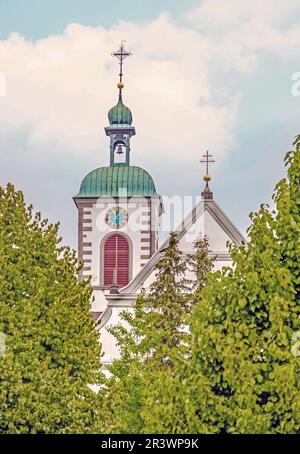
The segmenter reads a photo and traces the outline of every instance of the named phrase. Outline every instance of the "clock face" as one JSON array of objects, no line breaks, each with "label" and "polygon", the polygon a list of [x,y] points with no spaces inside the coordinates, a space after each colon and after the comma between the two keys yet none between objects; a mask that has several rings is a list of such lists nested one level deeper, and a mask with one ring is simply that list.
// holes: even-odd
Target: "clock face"
[{"label": "clock face", "polygon": [[128,214],[125,209],[124,209],[120,207],[116,207],[109,209],[106,215],[105,220],[106,224],[107,224],[112,228],[113,228],[117,229],[122,227],[127,224],[128,218]]}]

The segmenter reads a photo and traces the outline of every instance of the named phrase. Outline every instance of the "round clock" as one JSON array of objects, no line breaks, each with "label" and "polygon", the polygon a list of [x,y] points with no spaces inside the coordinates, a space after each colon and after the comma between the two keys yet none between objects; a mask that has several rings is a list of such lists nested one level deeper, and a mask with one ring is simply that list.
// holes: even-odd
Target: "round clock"
[{"label": "round clock", "polygon": [[120,207],[114,207],[110,209],[109,209],[106,215],[105,220],[106,224],[107,224],[112,228],[113,228],[117,229],[122,227],[127,224],[128,218],[128,214],[125,209],[124,209]]}]

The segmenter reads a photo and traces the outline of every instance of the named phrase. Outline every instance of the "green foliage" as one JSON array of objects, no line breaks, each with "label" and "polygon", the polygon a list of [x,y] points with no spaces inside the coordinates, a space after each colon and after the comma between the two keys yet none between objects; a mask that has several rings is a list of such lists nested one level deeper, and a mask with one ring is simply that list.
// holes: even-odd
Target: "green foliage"
[{"label": "green foliage", "polygon": [[300,359],[293,349],[295,334],[300,328],[299,274],[300,234],[300,136],[295,140],[296,150],[287,154],[288,178],[281,181],[276,187],[274,198],[277,210],[273,211],[263,204],[258,213],[251,215],[252,224],[248,232],[249,240],[247,245],[240,247],[231,247],[231,254],[235,268],[211,274],[201,302],[195,306],[191,324],[192,338],[192,357],[180,370],[182,385],[180,389],[189,432],[220,433],[298,433],[300,429]]},{"label": "green foliage", "polygon": [[181,322],[174,328],[181,331],[183,326],[185,330],[181,334],[180,341],[167,352],[170,359],[168,368],[160,369],[153,367],[153,373],[150,382],[151,390],[148,394],[142,413],[144,421],[144,433],[169,433],[182,434],[188,431],[189,423],[182,398],[182,383],[185,379],[186,375],[184,372],[191,359],[191,340],[190,329],[191,317],[193,306],[201,303],[203,290],[206,285],[209,274],[213,269],[215,258],[211,256],[208,238],[200,238],[195,241],[193,254],[185,258],[185,275],[189,277],[188,281],[185,277],[185,287],[181,290],[186,301],[184,314],[182,312]]},{"label": "green foliage", "polygon": [[207,284],[209,273],[213,270],[215,259],[215,257],[211,257],[211,252],[209,248],[209,240],[207,236],[204,236],[204,238],[201,237],[196,240],[194,246],[194,253],[190,255],[188,262],[188,267],[191,272],[193,276],[193,280],[191,280],[191,287],[193,298],[195,300],[195,295],[199,295],[201,299],[202,291]]},{"label": "green foliage", "polygon": [[[181,359],[188,355],[190,338],[188,327],[193,301],[190,295],[195,294],[200,298],[200,290],[206,283],[206,274],[213,268],[213,259],[209,258],[208,242],[207,238],[197,241],[195,245],[195,254],[189,258],[184,257],[178,248],[178,239],[176,233],[171,233],[168,245],[156,267],[156,279],[147,294],[143,292],[136,302],[133,311],[125,311],[122,315],[123,323],[112,329],[121,350],[121,358],[115,361],[110,369],[113,375],[108,386],[108,393],[104,400],[107,413],[105,419],[108,423],[106,431],[129,433],[167,432],[168,430],[160,416],[172,407],[167,397],[181,384],[177,381],[175,364]],[[185,276],[190,272],[198,277],[197,286]]]},{"label": "green foliage", "polygon": [[[89,312],[91,291],[86,282],[77,282],[77,259],[70,249],[61,247],[57,233],[58,227],[43,220],[26,207],[21,193],[15,192],[11,185],[0,191],[0,332],[4,333],[7,347],[4,356],[0,356],[0,433],[68,433],[72,432],[149,433],[300,433],[300,145],[300,135],[294,141],[295,149],[286,155],[287,177],[278,183],[273,196],[275,209],[262,205],[257,213],[250,215],[252,223],[248,231],[249,242],[239,247],[229,245],[234,267],[212,272],[214,260],[210,254],[207,237],[195,242],[195,254],[186,258],[179,252],[177,235],[172,232],[169,242],[156,267],[156,279],[147,293],[142,292],[131,311],[124,311],[121,324],[111,329],[117,340],[122,356],[110,366],[111,377],[96,396],[87,385],[100,383],[100,349],[97,332]],[[191,272],[196,279],[189,280]]]},{"label": "green foliage", "polygon": [[[122,353],[121,359],[113,364],[110,392],[106,407],[111,424],[108,430],[117,432],[170,433],[300,433],[300,427],[300,180],[300,135],[294,141],[295,149],[286,155],[287,178],[279,182],[274,193],[275,211],[263,204],[257,213],[250,215],[252,223],[248,231],[249,242],[239,247],[230,245],[233,267],[210,273],[214,261],[209,256],[207,238],[196,243],[196,255],[185,261],[179,253],[175,235],[171,236],[170,245],[158,267],[157,281],[148,295],[143,294],[137,301],[133,313],[123,315],[128,328],[118,327],[115,331]],[[186,280],[184,273],[188,269],[198,276],[194,285]],[[190,332],[181,329],[183,325],[190,326]]]},{"label": "green foliage", "polygon": [[90,313],[91,290],[87,282],[77,282],[78,265],[75,253],[68,248],[60,246],[60,239],[57,234],[59,226],[50,224],[38,214],[33,213],[32,207],[26,207],[22,194],[15,191],[12,185],[8,185],[6,190],[0,189],[0,332],[4,333],[6,344],[6,354],[0,357],[0,433],[79,433],[92,431],[98,411],[94,405],[95,395],[87,385],[98,383],[101,351],[95,326]]}]

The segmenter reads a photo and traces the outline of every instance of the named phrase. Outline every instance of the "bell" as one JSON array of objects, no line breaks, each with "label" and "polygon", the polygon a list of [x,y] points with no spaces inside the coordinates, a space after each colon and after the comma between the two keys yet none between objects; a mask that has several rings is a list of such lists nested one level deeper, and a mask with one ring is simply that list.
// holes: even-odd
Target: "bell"
[{"label": "bell", "polygon": [[118,145],[117,152],[117,154],[121,155],[122,153],[123,155],[123,150],[121,145]]}]

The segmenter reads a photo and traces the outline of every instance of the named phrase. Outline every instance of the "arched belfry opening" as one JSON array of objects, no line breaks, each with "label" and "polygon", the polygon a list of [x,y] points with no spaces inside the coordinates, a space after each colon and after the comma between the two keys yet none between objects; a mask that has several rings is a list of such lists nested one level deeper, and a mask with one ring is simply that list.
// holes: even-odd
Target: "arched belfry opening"
[{"label": "arched belfry opening", "polygon": [[129,283],[130,277],[130,246],[129,241],[126,236],[118,233],[116,233],[109,236],[104,240],[103,257],[103,283],[105,287],[109,287],[115,285],[121,288],[125,286]]},{"label": "arched belfry opening", "polygon": [[127,148],[125,143],[124,142],[119,140],[114,143],[114,164],[119,163],[127,163]]}]

